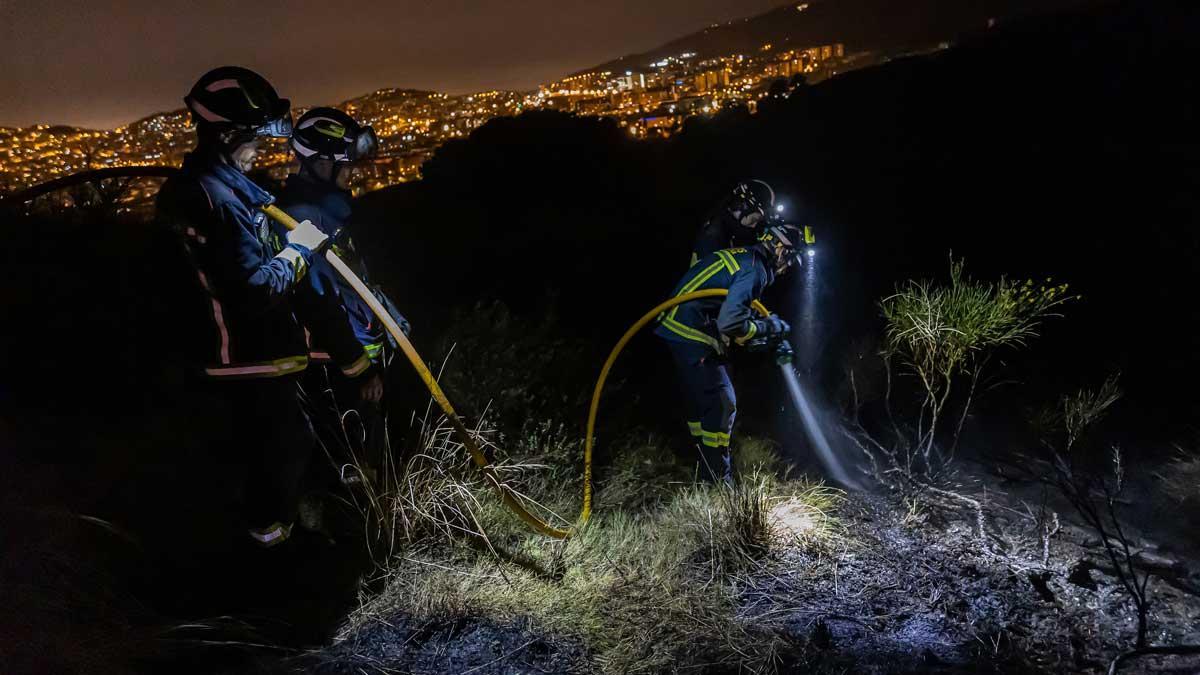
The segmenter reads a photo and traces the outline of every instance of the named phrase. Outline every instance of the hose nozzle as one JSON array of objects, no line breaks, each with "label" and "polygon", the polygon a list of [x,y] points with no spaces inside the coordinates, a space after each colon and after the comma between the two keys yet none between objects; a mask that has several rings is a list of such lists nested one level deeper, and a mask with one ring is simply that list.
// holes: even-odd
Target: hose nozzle
[{"label": "hose nozzle", "polygon": [[780,339],[778,343],[775,347],[775,359],[778,365],[790,365],[794,360],[794,351],[789,341],[785,339]]}]

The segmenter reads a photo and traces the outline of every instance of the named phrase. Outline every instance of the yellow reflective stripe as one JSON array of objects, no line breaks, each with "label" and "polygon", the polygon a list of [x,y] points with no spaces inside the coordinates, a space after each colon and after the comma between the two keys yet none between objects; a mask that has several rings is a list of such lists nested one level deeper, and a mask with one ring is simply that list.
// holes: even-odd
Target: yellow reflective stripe
[{"label": "yellow reflective stripe", "polygon": [[695,437],[701,437],[703,433],[700,422],[687,422],[690,434]]},{"label": "yellow reflective stripe", "polygon": [[371,364],[371,360],[368,354],[364,351],[353,363],[348,366],[342,366],[341,369],[344,374],[349,377],[354,377],[360,374],[369,368]]},{"label": "yellow reflective stripe", "polygon": [[739,345],[743,345],[757,334],[757,325],[755,321],[749,321],[749,329],[746,335],[735,339],[735,342]]},{"label": "yellow reflective stripe", "polygon": [[[680,288],[675,297],[693,292],[708,281],[723,269],[730,270],[738,269],[737,263],[723,250],[716,253],[718,259]],[[662,325],[677,334],[688,339],[702,342],[711,346],[718,351],[722,351],[719,344],[713,337],[679,322],[675,318],[680,305],[676,305],[661,319]]]},{"label": "yellow reflective stripe", "polygon": [[[726,265],[722,259],[712,264],[707,268],[682,287],[675,297],[689,293],[694,291],[710,279]],[[667,318],[674,319],[680,306],[678,305],[667,314]]]},{"label": "yellow reflective stripe", "polygon": [[722,260],[718,260],[711,265],[683,286],[676,296],[683,295],[691,292],[706,282],[726,265]]},{"label": "yellow reflective stripe", "polygon": [[699,261],[698,254],[695,252],[693,252],[691,258],[689,265],[689,268],[694,267]]},{"label": "yellow reflective stripe", "polygon": [[736,261],[732,254],[726,250],[716,252],[718,257],[722,260],[728,270],[731,274],[735,273],[740,269],[740,265]]},{"label": "yellow reflective stripe", "polygon": [[702,332],[685,325],[668,316],[663,319],[662,325],[672,332],[685,338],[691,340],[704,343],[714,348],[715,350],[720,351],[719,343],[712,337]]},{"label": "yellow reflective stripe", "polygon": [[257,542],[264,547],[270,547],[283,542],[290,536],[292,525],[286,525],[276,522],[266,528],[258,529],[252,528],[248,530],[249,535]]},{"label": "yellow reflective stripe", "polygon": [[702,431],[701,439],[702,444],[708,447],[719,448],[724,448],[729,447],[731,439],[729,434],[724,432],[716,432]]},{"label": "yellow reflective stripe", "polygon": [[302,371],[307,367],[309,360],[307,356],[292,356],[271,361],[226,365],[206,368],[205,373],[210,376],[227,379],[273,377],[281,376]]},{"label": "yellow reflective stripe", "polygon": [[371,359],[375,359],[379,354],[382,350],[382,346],[381,342],[376,344],[370,344],[363,346],[368,355]]}]

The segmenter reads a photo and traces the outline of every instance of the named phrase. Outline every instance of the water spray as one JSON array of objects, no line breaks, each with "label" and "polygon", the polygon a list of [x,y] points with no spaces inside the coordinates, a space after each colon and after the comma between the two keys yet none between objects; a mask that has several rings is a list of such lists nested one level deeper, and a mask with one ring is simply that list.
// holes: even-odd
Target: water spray
[{"label": "water spray", "polygon": [[776,361],[785,382],[794,408],[800,416],[802,424],[810,444],[823,467],[832,479],[846,488],[856,490],[860,488],[833,448],[824,432],[820,421],[790,360],[786,361]]},{"label": "water spray", "polygon": [[818,459],[830,478],[844,487],[857,490],[861,489],[830,443],[824,431],[821,419],[816,412],[794,367],[795,351],[784,335],[757,339],[746,344],[750,351],[771,352],[786,385],[793,407],[799,416],[806,435]]}]

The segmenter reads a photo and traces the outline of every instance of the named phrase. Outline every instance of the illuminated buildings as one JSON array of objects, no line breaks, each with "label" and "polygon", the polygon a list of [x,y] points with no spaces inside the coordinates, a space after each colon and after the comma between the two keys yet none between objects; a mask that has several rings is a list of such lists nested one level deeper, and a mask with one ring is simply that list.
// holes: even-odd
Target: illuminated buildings
[{"label": "illuminated buildings", "polygon": [[[580,115],[612,117],[638,139],[674,134],[688,116],[712,114],[726,107],[744,105],[753,111],[774,80],[802,74],[812,83],[840,70],[869,64],[870,59],[847,53],[843,44],[837,43],[794,49],[766,43],[752,53],[700,58],[696,53],[685,52],[621,71],[597,70],[574,74],[528,92],[490,91],[460,96],[406,89],[382,89],[337,106],[375,129],[381,140],[380,156],[362,169],[356,193],[419,178],[421,165],[444,141],[465,137],[494,117],[516,115],[528,110],[553,109]],[[12,192],[65,175],[92,169],[142,165],[178,166],[194,142],[194,129],[185,110],[152,116],[112,130],[92,130],[41,125],[20,129],[0,127],[0,192]],[[264,148],[258,163],[272,178],[284,178],[292,161],[292,153],[284,141],[271,141]]]}]

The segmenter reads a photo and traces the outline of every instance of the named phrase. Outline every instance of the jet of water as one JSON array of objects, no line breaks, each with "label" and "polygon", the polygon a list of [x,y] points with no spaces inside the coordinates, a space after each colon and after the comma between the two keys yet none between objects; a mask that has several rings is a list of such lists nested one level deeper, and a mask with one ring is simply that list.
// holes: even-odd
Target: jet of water
[{"label": "jet of water", "polygon": [[854,479],[830,444],[823,430],[818,417],[804,392],[804,388],[791,364],[785,363],[779,365],[794,406],[800,417],[807,436],[821,463],[830,478],[848,489],[858,490],[862,487]]}]

